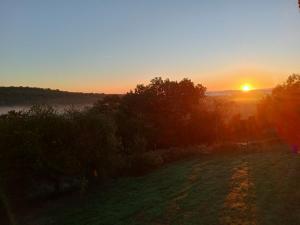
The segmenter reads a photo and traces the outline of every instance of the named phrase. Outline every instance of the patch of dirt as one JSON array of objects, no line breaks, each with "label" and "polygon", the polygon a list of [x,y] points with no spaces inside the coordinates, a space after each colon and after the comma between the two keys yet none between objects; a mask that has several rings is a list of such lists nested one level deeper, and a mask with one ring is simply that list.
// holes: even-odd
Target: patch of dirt
[{"label": "patch of dirt", "polygon": [[230,190],[225,200],[223,210],[220,216],[220,224],[227,225],[257,225],[256,214],[256,208],[253,202],[254,193],[253,189],[254,185],[250,179],[249,170],[249,166],[247,162],[243,162],[242,164],[235,168],[234,167],[233,173],[231,179]]}]

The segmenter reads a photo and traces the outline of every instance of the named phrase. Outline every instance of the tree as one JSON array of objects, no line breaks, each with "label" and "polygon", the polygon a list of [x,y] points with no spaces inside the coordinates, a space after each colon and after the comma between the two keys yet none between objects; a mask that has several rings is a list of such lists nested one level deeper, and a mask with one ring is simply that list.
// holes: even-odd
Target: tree
[{"label": "tree", "polygon": [[278,135],[290,144],[300,146],[300,136],[299,132],[300,124],[300,75],[295,74],[288,77],[287,81],[273,89],[272,94],[264,99],[260,104],[261,110],[264,110],[264,114],[269,117],[267,122],[272,124],[276,129]]},{"label": "tree", "polygon": [[[134,91],[129,92],[122,98],[121,107],[121,111],[127,118],[131,118],[144,129],[137,129],[136,136],[143,136],[151,143],[152,148],[159,147],[167,147],[186,144],[188,143],[187,129],[191,120],[191,116],[199,106],[200,102],[204,99],[206,88],[199,84],[195,85],[190,79],[184,79],[179,82],[175,81],[171,81],[168,79],[164,80],[159,77],[151,80],[149,85],[137,85]],[[142,134],[138,130],[148,130]]]}]

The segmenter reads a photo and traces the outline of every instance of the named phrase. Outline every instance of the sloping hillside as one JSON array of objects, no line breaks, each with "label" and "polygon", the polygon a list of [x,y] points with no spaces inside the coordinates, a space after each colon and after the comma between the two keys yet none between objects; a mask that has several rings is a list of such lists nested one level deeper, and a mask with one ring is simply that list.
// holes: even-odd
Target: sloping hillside
[{"label": "sloping hillside", "polygon": [[233,153],[203,156],[173,164],[142,177],[120,179],[108,185],[89,192],[86,197],[79,200],[69,199],[54,203],[47,208],[38,212],[33,218],[27,219],[28,224],[45,225],[62,225],[66,224],[81,225],[129,225],[194,224],[208,225],[217,224],[281,224],[300,224],[300,159],[299,155],[291,153],[286,146],[279,144],[272,144],[260,145],[238,153]]},{"label": "sloping hillside", "polygon": [[102,98],[105,94],[90,93],[70,92],[50,89],[46,89],[29,87],[0,87],[0,106],[10,106],[21,105],[23,106],[35,104],[56,104],[60,105],[75,104],[89,104],[94,102]]}]

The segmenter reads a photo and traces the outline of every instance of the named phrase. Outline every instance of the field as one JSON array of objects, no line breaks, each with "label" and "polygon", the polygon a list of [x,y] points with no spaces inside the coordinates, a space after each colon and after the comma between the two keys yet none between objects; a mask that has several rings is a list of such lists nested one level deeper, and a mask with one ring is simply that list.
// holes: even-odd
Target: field
[{"label": "field", "polygon": [[131,225],[140,224],[163,225],[201,224],[205,225],[222,224],[300,224],[300,155],[294,154],[285,146],[280,144],[262,145],[255,148],[233,153],[207,155],[170,164],[144,176],[118,179],[108,185],[89,192],[86,196],[79,201],[71,198],[49,203],[48,208],[40,209],[36,215],[26,219],[26,224],[43,225]]}]

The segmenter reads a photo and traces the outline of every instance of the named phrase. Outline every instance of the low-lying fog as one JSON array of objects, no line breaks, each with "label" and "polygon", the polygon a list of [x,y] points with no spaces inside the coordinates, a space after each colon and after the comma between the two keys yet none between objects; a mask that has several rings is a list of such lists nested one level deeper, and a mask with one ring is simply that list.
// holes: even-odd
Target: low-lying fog
[{"label": "low-lying fog", "polygon": [[[2,115],[14,110],[15,111],[25,110],[29,110],[31,106],[0,106],[0,115]],[[83,108],[88,107],[92,105],[90,104],[87,104],[83,105],[52,105],[58,112],[62,112],[66,109],[71,108],[71,107],[76,109],[78,110],[85,109]]]}]

